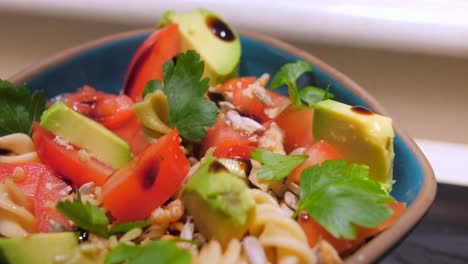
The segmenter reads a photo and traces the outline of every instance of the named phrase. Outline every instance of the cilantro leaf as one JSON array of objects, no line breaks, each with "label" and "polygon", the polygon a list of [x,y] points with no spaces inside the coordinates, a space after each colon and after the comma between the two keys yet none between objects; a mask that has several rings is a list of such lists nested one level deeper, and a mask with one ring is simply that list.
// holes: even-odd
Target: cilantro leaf
[{"label": "cilantro leaf", "polygon": [[128,232],[130,230],[134,228],[142,228],[149,225],[151,221],[140,221],[123,223],[115,225],[109,232],[108,230],[109,220],[103,211],[99,207],[88,203],[84,204],[81,200],[81,197],[79,191],[77,191],[77,197],[72,201],[67,200],[59,202],[56,207],[56,210],[74,222],[79,228],[99,235],[104,237],[108,237],[115,234]]},{"label": "cilantro leaf", "polygon": [[205,126],[210,126],[215,124],[218,110],[214,103],[203,97],[209,86],[209,79],[207,78],[200,80],[202,76],[204,68],[204,64],[197,52],[190,50],[185,53],[178,55],[176,64],[172,59],[167,61],[163,66],[164,89],[163,90],[168,99],[169,109],[169,115],[168,122],[170,126],[178,128],[182,137],[192,140],[199,140],[206,136]]},{"label": "cilantro leaf", "polygon": [[312,86],[307,86],[302,89],[299,93],[301,99],[306,103],[308,107],[314,107],[316,103],[317,103],[324,100],[334,98],[334,95],[328,92],[328,87],[326,91],[320,88]]},{"label": "cilantro leaf", "polygon": [[320,165],[310,167],[304,170],[301,175],[300,196],[300,200],[297,212],[304,210],[308,212],[315,220],[334,236],[338,238],[354,239],[358,236],[354,225],[365,227],[376,227],[393,213],[386,203],[394,201],[393,197],[386,193],[378,183],[368,178],[368,166],[353,164],[347,166],[345,160],[330,160],[324,162]]},{"label": "cilantro leaf", "polygon": [[307,72],[312,72],[312,68],[310,64],[304,61],[298,61],[295,63],[289,63],[282,66],[279,72],[276,73],[272,80],[271,85],[271,89],[275,89],[283,85],[287,85],[289,95],[294,105],[299,106],[303,106],[299,95],[298,88],[296,84],[297,79],[303,74]]},{"label": "cilantro leaf", "polygon": [[105,260],[105,264],[119,264],[124,263],[133,264],[137,263],[140,264],[144,264],[148,263],[155,264],[171,263],[176,264],[186,264],[191,262],[192,255],[189,251],[178,248],[175,241],[163,240],[157,240],[145,246],[138,246],[122,244],[112,249],[107,255]]},{"label": "cilantro leaf", "polygon": [[109,224],[109,220],[103,211],[99,207],[89,204],[84,204],[81,199],[78,191],[77,196],[72,202],[68,200],[64,201],[60,201],[56,206],[56,210],[71,220],[80,228],[84,230],[98,234],[104,237],[108,237],[108,232],[107,228]]},{"label": "cilantro leaf", "polygon": [[125,233],[135,228],[142,228],[147,226],[151,224],[151,222],[147,220],[143,221],[139,221],[123,223],[115,225],[109,232],[110,235],[112,235],[120,233]]},{"label": "cilantro leaf", "polygon": [[255,151],[251,152],[251,157],[255,160],[263,164],[263,165],[258,172],[257,177],[264,180],[281,180],[285,178],[288,174],[308,157],[307,155],[283,155],[271,152],[267,150],[258,148]]},{"label": "cilantro leaf", "polygon": [[160,80],[150,80],[145,86],[142,96],[143,98],[148,94],[156,91],[157,90],[162,90],[162,84]]},{"label": "cilantro leaf", "polygon": [[38,121],[44,110],[45,110],[46,102],[43,91],[35,91],[31,97],[30,91],[24,84],[17,87],[8,81],[0,79],[0,136],[15,133],[20,133],[31,134],[33,121]]},{"label": "cilantro leaf", "polygon": [[308,107],[312,107],[318,102],[327,99],[333,98],[332,94],[328,92],[328,87],[326,91],[322,89],[317,87],[310,86],[304,87],[300,92],[297,86],[297,79],[303,74],[308,72],[312,72],[312,66],[308,62],[302,61],[298,61],[294,63],[290,63],[283,65],[273,78],[270,86],[272,90],[277,88],[283,85],[287,86],[289,95],[292,101],[295,106],[299,107],[303,106],[302,101],[306,103]]}]

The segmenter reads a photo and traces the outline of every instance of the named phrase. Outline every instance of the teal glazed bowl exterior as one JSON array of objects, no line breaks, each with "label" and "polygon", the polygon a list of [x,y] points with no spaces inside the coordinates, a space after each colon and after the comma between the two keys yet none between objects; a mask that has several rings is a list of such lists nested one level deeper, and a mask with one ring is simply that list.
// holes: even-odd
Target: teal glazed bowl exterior
[{"label": "teal glazed bowl exterior", "polygon": [[[65,92],[72,92],[86,84],[104,92],[120,93],[129,63],[139,46],[153,30],[145,29],[110,36],[77,46],[56,55],[11,77],[10,81],[16,84],[26,83],[31,89],[44,89],[49,98]],[[408,204],[408,209],[393,226],[374,238],[346,259],[346,263],[367,263],[376,261],[401,240],[422,217],[429,208],[434,198],[436,191],[436,181],[431,167],[421,151],[414,142],[394,121],[394,127],[396,134],[394,145],[395,152],[394,169],[394,178],[396,182],[391,193],[397,200]],[[348,104],[365,106],[378,113],[389,116],[385,109],[370,95],[356,83],[335,69],[313,56],[288,44],[273,38],[249,32],[241,32],[242,56],[240,71],[241,76],[259,76],[264,73],[275,74],[283,64],[300,60],[305,60],[311,63],[313,67],[313,74],[308,79],[313,81],[316,86],[323,87],[330,85],[330,90],[337,100]]]}]

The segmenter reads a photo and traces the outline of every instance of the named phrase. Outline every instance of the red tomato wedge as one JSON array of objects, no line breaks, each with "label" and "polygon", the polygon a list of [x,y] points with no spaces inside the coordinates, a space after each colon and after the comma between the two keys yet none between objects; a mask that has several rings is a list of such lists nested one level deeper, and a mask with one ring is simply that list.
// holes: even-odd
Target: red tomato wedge
[{"label": "red tomato wedge", "polygon": [[226,140],[221,143],[221,144],[217,146],[213,154],[214,156],[218,158],[241,159],[251,159],[251,155],[250,153],[255,150],[254,146],[248,145],[251,143],[247,142],[239,142],[231,140]]},{"label": "red tomato wedge", "polygon": [[97,91],[89,86],[85,86],[75,93],[65,95],[61,100],[74,110],[98,122],[119,136],[131,146],[132,154],[136,155],[149,145],[142,131],[140,123],[132,108],[133,101],[127,95],[115,95]]},{"label": "red tomato wedge", "polygon": [[[233,95],[232,104],[238,109],[242,112],[248,115],[252,118],[262,123],[272,119],[265,114],[265,109],[272,109],[289,103],[290,101],[289,97],[285,96],[269,90],[262,88],[265,92],[266,96],[270,98],[271,104],[267,105],[261,101],[253,94],[245,94],[246,87],[238,86],[236,84],[233,90]],[[243,86],[247,84],[247,82],[242,82]]]},{"label": "red tomato wedge", "polygon": [[246,77],[242,77],[230,79],[221,85],[216,88],[217,91],[222,93],[227,92],[231,92],[237,87],[243,88],[247,88],[250,84],[254,83],[256,79],[257,78],[252,76],[248,76]]},{"label": "red tomato wedge", "polygon": [[300,176],[303,170],[311,166],[319,164],[326,160],[339,159],[343,157],[335,151],[329,144],[323,141],[319,141],[310,146],[303,154],[308,155],[308,158],[292,171],[288,176],[289,179],[297,183],[301,182],[300,181]]},{"label": "red tomato wedge", "polygon": [[355,248],[364,242],[366,239],[376,235],[389,227],[402,215],[406,208],[406,204],[401,202],[393,202],[387,204],[393,211],[392,215],[378,226],[374,228],[369,228],[357,227],[358,236],[355,240],[338,239],[334,237],[311,217],[307,212],[301,212],[298,218],[298,222],[305,233],[310,247],[314,247],[321,239],[328,241],[337,251],[340,254],[344,253]]},{"label": "red tomato wedge", "polygon": [[292,151],[297,148],[304,147],[308,147],[313,144],[312,124],[313,120],[313,108],[300,109],[294,106],[291,106],[286,109],[276,118],[274,120],[279,127],[282,128],[285,133],[285,139],[284,146],[286,153],[290,153]]},{"label": "red tomato wedge", "polygon": [[61,176],[71,181],[75,185],[79,186],[92,181],[97,185],[103,185],[108,176],[115,170],[91,157],[87,159],[80,158],[78,151],[80,150],[75,147],[62,145],[53,140],[56,136],[41,127],[36,121],[33,126],[33,142],[39,157],[42,162],[48,165],[57,173]]},{"label": "red tomato wedge", "polygon": [[220,113],[217,118],[217,122],[214,126],[207,128],[207,133],[206,137],[202,140],[202,144],[200,154],[201,157],[203,157],[208,149],[212,147],[220,146],[224,141],[234,142],[239,145],[249,145],[256,146],[258,142],[249,140],[249,136],[244,134],[240,131],[235,129],[227,123],[226,114]]},{"label": "red tomato wedge", "polygon": [[67,195],[71,189],[63,180],[58,178],[52,170],[48,169],[46,173],[43,174],[38,183],[35,198],[35,208],[34,210],[39,232],[51,232],[50,219],[70,230],[71,227],[70,223],[66,217],[61,214],[55,209],[55,205]]},{"label": "red tomato wedge", "polygon": [[147,38],[139,48],[132,60],[128,69],[123,88],[123,92],[129,96],[134,102],[142,101],[142,94],[148,81],[156,79],[161,80],[163,79],[163,64],[169,59],[171,59],[179,53],[181,44],[179,28],[177,24],[172,24],[154,33]]},{"label": "red tomato wedge", "polygon": [[103,197],[105,206],[119,222],[142,220],[148,217],[154,209],[161,206],[166,201],[180,188],[190,168],[189,163],[183,152],[180,144],[181,140],[176,128],[172,132],[160,138],[153,144],[148,147],[126,165],[113,173],[103,187]]},{"label": "red tomato wedge", "polygon": [[21,180],[14,180],[14,183],[19,187],[26,197],[31,206],[31,209],[36,218],[38,230],[40,232],[50,232],[50,219],[70,229],[70,223],[66,218],[55,210],[55,204],[68,194],[69,190],[68,185],[62,180],[57,177],[52,169],[43,164],[37,163],[24,163],[22,164],[0,164],[0,183],[4,183],[5,179],[11,176],[16,168],[19,167],[24,170],[26,177]]}]

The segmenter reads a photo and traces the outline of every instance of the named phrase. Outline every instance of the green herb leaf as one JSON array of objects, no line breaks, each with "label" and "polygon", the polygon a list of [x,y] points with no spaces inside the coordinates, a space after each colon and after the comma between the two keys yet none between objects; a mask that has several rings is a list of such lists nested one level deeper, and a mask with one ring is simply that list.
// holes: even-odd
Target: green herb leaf
[{"label": "green herb leaf", "polygon": [[303,74],[307,72],[312,72],[312,68],[310,64],[304,61],[298,61],[294,63],[289,63],[282,66],[279,72],[276,73],[272,80],[271,86],[270,84],[271,89],[275,89],[283,85],[287,85],[289,95],[294,105],[298,106],[302,106],[301,98],[300,98],[297,85],[296,84],[297,79]]},{"label": "green herb leaf", "polygon": [[150,80],[145,86],[142,96],[144,98],[147,94],[155,92],[157,90],[162,90],[163,87],[161,81],[159,80]]},{"label": "green herb leaf", "polygon": [[305,102],[306,103],[308,107],[314,107],[316,103],[317,103],[324,100],[334,98],[334,95],[328,92],[328,89],[324,90],[320,88],[312,86],[307,86],[302,89],[299,93],[301,100]]},{"label": "green herb leaf", "polygon": [[33,121],[38,121],[44,110],[45,110],[46,102],[43,91],[35,91],[31,97],[29,89],[24,85],[16,87],[11,83],[5,80],[0,80],[0,136],[2,136],[14,133],[23,133],[31,135]]},{"label": "green herb leaf", "polygon": [[147,220],[143,221],[140,221],[124,223],[115,225],[109,232],[110,235],[112,235],[120,233],[125,233],[135,228],[142,228],[147,226],[151,224],[151,222]]},{"label": "green herb leaf", "polygon": [[283,155],[271,152],[267,150],[258,148],[255,151],[251,152],[251,157],[255,160],[263,164],[263,165],[258,172],[257,177],[264,180],[281,180],[285,178],[288,174],[308,157],[307,155]]},{"label": "green herb leaf", "polygon": [[207,91],[209,82],[208,78],[201,80],[204,68],[204,64],[197,52],[190,50],[185,53],[178,55],[176,64],[172,59],[167,61],[163,66],[164,86],[163,90],[168,99],[169,109],[169,115],[168,122],[170,126],[178,128],[182,137],[192,140],[199,140],[206,136],[206,132],[205,127],[210,126],[215,124],[218,110],[215,104],[202,96]]},{"label": "green herb leaf", "polygon": [[386,203],[394,201],[393,197],[386,193],[378,183],[368,178],[368,166],[353,164],[347,166],[345,160],[330,160],[324,162],[320,165],[310,167],[304,170],[301,175],[300,196],[300,200],[297,212],[304,210],[308,212],[315,220],[334,236],[338,238],[354,239],[358,236],[354,225],[365,227],[376,227],[393,213]]},{"label": "green herb leaf", "polygon": [[72,202],[68,200],[59,202],[56,207],[56,210],[74,222],[78,227],[82,229],[90,232],[95,233],[104,237],[108,237],[108,229],[109,221],[107,217],[103,211],[99,207],[89,204],[84,204],[81,200],[79,192],[77,192],[77,196]]},{"label": "green herb leaf", "polygon": [[157,240],[145,246],[137,246],[121,244],[110,251],[107,255],[105,261],[106,264],[119,264],[123,263],[134,264],[161,264],[165,263],[178,264],[185,264],[190,263],[192,257],[189,251],[178,248],[175,241],[163,240]]}]

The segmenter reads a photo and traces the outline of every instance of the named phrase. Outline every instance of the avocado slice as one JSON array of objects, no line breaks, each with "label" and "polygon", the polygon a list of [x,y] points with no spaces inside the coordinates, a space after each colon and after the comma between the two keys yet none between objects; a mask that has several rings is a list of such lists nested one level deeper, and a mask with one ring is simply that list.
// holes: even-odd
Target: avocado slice
[{"label": "avocado slice", "polygon": [[100,124],[89,118],[73,110],[59,100],[43,113],[40,124],[43,128],[62,138],[71,144],[87,151],[91,156],[115,169],[117,169],[128,163],[131,158],[131,148],[125,141]]},{"label": "avocado slice", "polygon": [[361,106],[352,106],[332,100],[324,100],[315,105],[313,121],[313,136],[316,141],[323,140],[330,144],[338,153],[342,154],[345,159],[351,162],[369,165],[369,177],[378,182],[388,191],[390,191],[393,183],[393,165],[394,153],[393,144],[394,132],[392,126],[392,119],[372,112]]},{"label": "avocado slice", "polygon": [[225,247],[231,239],[236,238],[240,239],[245,233],[249,225],[253,221],[255,210],[255,202],[248,191],[248,187],[244,181],[231,173],[215,158],[208,154],[204,159],[200,167],[190,179],[185,186],[181,194],[181,198],[189,214],[192,215],[196,226],[205,237],[209,239],[216,239]]},{"label": "avocado slice", "polygon": [[229,24],[228,24],[220,17],[212,12],[205,9],[200,8],[188,13],[179,14],[171,10],[167,11],[158,25],[158,27],[163,27],[169,24],[178,24],[181,35],[181,53],[191,49],[198,52],[205,63],[204,77],[210,77],[210,85],[215,85],[238,75],[238,67],[240,62],[241,52],[241,45],[238,35]]},{"label": "avocado slice", "polygon": [[0,263],[25,264],[36,263],[47,264],[66,263],[70,264],[75,263],[86,264],[103,263],[104,254],[87,256],[88,255],[81,254],[76,233],[70,232],[61,232],[59,233],[53,233],[35,234],[25,237],[20,237],[0,239]]}]

